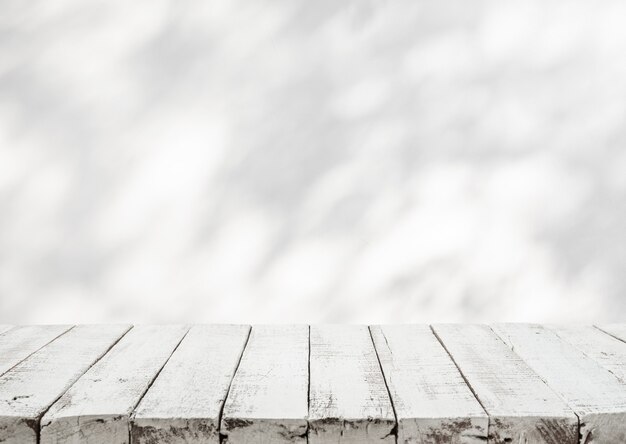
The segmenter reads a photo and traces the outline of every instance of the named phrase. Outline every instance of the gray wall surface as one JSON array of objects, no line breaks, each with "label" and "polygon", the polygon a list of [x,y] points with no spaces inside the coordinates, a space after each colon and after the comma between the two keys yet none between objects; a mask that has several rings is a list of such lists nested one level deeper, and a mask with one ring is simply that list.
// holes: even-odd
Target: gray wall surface
[{"label": "gray wall surface", "polygon": [[264,322],[575,321],[624,321],[626,300],[626,1],[523,1],[292,1],[4,0],[0,2],[0,322]]}]

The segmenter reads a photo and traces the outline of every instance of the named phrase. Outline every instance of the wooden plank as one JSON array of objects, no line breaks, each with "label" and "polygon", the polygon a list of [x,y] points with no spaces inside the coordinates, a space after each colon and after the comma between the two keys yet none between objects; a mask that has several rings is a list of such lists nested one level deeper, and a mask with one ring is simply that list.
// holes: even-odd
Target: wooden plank
[{"label": "wooden plank", "polygon": [[8,331],[4,334],[0,335],[0,375],[1,375],[56,338],[70,329],[71,325],[34,325],[30,326],[18,326]]},{"label": "wooden plank", "polygon": [[310,374],[309,429],[308,438],[310,444],[353,443],[395,443],[394,427],[395,419],[393,409],[373,344],[369,329],[365,326],[327,325],[310,327]]},{"label": "wooden plank", "polygon": [[434,331],[440,339],[489,415],[489,442],[496,444],[527,442],[539,444],[578,444],[578,418],[570,408],[542,381],[540,377],[486,325],[470,325],[448,324],[433,326]]},{"label": "wooden plank", "polygon": [[398,422],[397,443],[433,444],[440,443],[458,444],[484,443],[488,433],[488,417],[466,384],[452,360],[427,325],[386,325],[370,327],[372,335],[395,410]]},{"label": "wooden plank", "polygon": [[128,444],[131,413],[141,398],[182,339],[189,327],[178,325],[167,326],[137,326],[132,329],[97,363],[86,372],[50,409],[44,416],[41,422],[41,444],[95,443],[120,444]]},{"label": "wooden plank", "polygon": [[560,395],[577,414],[580,422],[581,443],[604,444],[626,442],[626,386],[612,374],[572,345],[559,338],[555,333],[540,325],[532,324],[497,324],[492,327],[513,349],[556,393]]},{"label": "wooden plank", "polygon": [[234,378],[225,404],[220,430],[227,443],[256,443],[260,444],[283,443],[306,443],[307,437],[308,381],[309,327],[302,325],[253,326],[249,340]]},{"label": "wooden plank", "polygon": [[228,325],[208,325],[206,326],[194,326],[174,353],[133,414],[131,429],[132,442],[139,444],[161,443],[166,444],[219,444],[219,418],[226,396],[249,334],[250,326]]},{"label": "wooden plank", "polygon": [[96,361],[103,356],[118,339],[128,330],[129,326],[110,325],[106,326],[77,326],[42,348],[17,365],[0,377],[0,441],[4,444],[33,444],[38,443],[39,421],[42,414]]},{"label": "wooden plank", "polygon": [[608,334],[626,343],[626,324],[605,324],[597,326],[597,327]]},{"label": "wooden plank", "polygon": [[618,339],[592,326],[569,326],[561,325],[559,326],[548,326],[549,329],[553,331],[562,339],[571,344],[612,373],[624,383],[626,380],[626,344]]}]

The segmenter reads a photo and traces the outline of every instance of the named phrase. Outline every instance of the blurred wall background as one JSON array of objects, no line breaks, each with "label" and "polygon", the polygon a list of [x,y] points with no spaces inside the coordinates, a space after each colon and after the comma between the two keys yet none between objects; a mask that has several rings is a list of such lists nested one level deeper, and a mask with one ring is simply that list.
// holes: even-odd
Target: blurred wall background
[{"label": "blurred wall background", "polygon": [[623,1],[395,1],[107,0],[0,0],[0,322],[280,322],[559,321],[624,320],[626,279],[626,5]]}]

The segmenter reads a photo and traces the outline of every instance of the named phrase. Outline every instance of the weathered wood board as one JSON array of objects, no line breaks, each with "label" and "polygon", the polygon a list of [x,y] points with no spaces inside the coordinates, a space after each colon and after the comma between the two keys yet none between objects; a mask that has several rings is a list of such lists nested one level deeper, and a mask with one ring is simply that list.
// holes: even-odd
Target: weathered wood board
[{"label": "weathered wood board", "polygon": [[133,444],[219,444],[219,418],[226,396],[249,334],[250,327],[237,325],[199,325],[192,328],[172,356],[138,406],[132,419],[131,434]]},{"label": "weathered wood board", "polygon": [[70,329],[72,325],[34,325],[30,326],[18,326],[8,331],[4,334],[0,335],[0,375],[1,375],[56,338]]},{"label": "weathered wood board", "polygon": [[238,326],[234,325],[180,326],[25,326],[0,329],[0,444],[173,444],[294,443],[301,444],[397,442],[403,444],[610,444],[626,443],[626,325],[574,326],[545,326],[528,324],[448,325],[425,325],[353,326]]},{"label": "weathered wood board", "polygon": [[579,417],[580,425],[580,442],[586,444],[613,444],[626,442],[626,386],[614,375],[576,348],[562,339],[554,332],[540,325],[530,324],[494,324],[493,329],[560,397],[566,401]]},{"label": "weathered wood board", "polygon": [[489,415],[489,442],[496,444],[527,442],[539,444],[578,444],[578,418],[570,408],[542,381],[540,377],[493,332],[489,326],[476,325],[446,324],[434,325],[433,329],[446,348],[485,409]]},{"label": "weathered wood board", "polygon": [[327,325],[310,327],[310,384],[309,407],[309,429],[308,438],[310,444],[353,443],[394,443],[395,416],[369,330],[367,326]]},{"label": "weathered wood board", "polygon": [[38,444],[39,424],[41,415],[95,362],[104,355],[130,327],[120,325],[109,325],[105,326],[77,326],[34,353],[0,377],[0,443],[5,444]]},{"label": "weathered wood board", "polygon": [[386,325],[370,327],[372,335],[398,420],[397,443],[426,444],[448,443],[453,444],[485,443],[488,431],[488,417],[464,381],[455,364],[427,325]]},{"label": "weathered wood board", "polygon": [[597,328],[618,339],[626,343],[626,324],[605,324],[603,325],[598,325]]},{"label": "weathered wood board", "polygon": [[626,343],[592,326],[571,326],[561,325],[557,326],[551,325],[548,328],[553,331],[562,339],[571,344],[619,378],[622,382],[626,382]]},{"label": "weathered wood board", "polygon": [[137,326],[131,329],[109,352],[92,367],[56,402],[44,416],[41,422],[41,444],[69,444],[73,443],[90,444],[104,443],[111,444],[127,444],[129,439],[130,415],[141,398],[182,339],[189,327],[178,325],[167,326]]},{"label": "weathered wood board", "polygon": [[291,443],[306,443],[307,439],[309,326],[301,325],[252,326],[249,340],[234,378],[224,408],[221,424],[221,432],[224,437],[224,442],[233,444],[246,443],[268,444]]}]

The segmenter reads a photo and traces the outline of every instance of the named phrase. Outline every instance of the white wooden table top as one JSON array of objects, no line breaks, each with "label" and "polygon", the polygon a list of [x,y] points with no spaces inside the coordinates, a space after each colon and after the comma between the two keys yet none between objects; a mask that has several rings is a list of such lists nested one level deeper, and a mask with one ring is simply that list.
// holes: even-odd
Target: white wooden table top
[{"label": "white wooden table top", "polygon": [[287,325],[198,325],[138,326],[112,325],[0,326],[0,443],[7,444],[307,443],[496,444],[626,444],[626,325],[566,326],[528,324],[448,325],[324,326]]}]

